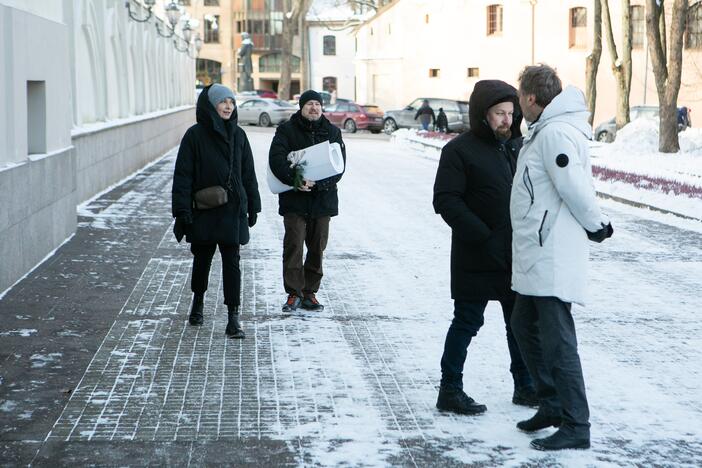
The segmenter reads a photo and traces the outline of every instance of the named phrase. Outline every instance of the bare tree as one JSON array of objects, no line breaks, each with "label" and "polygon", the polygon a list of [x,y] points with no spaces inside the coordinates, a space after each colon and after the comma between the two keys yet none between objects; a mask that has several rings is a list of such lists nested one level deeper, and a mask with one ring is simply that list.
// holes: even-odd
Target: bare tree
[{"label": "bare tree", "polygon": [[678,152],[680,148],[677,130],[677,99],[681,83],[683,36],[685,28],[689,4],[688,0],[673,0],[672,15],[669,43],[671,48],[666,48],[665,2],[661,0],[646,0],[646,31],[653,71],[655,79],[660,109],[659,140],[659,151],[667,153]]},{"label": "bare tree", "polygon": [[609,7],[608,0],[601,0],[602,14],[605,29],[605,33],[610,53],[612,70],[617,82],[617,93],[616,126],[618,130],[630,121],[629,110],[629,99],[631,86],[632,66],[631,54],[632,46],[632,33],[630,0],[622,0],[622,10],[621,14],[622,22],[622,54],[619,58],[617,47],[614,38]]},{"label": "bare tree", "polygon": [[588,121],[592,126],[596,107],[597,88],[596,81],[597,75],[602,52],[602,10],[600,1],[594,1],[594,24],[593,47],[592,51],[586,58],[586,96],[588,108],[590,114]]},{"label": "bare tree", "polygon": [[[278,90],[278,94],[281,99],[290,99],[291,78],[292,72],[293,40],[294,38],[295,26],[299,26],[301,14],[304,17],[309,9],[312,0],[283,0],[284,10],[282,38],[281,63],[281,72]],[[298,30],[299,34],[304,35],[306,31]],[[302,50],[302,55],[306,54],[306,51]]]}]

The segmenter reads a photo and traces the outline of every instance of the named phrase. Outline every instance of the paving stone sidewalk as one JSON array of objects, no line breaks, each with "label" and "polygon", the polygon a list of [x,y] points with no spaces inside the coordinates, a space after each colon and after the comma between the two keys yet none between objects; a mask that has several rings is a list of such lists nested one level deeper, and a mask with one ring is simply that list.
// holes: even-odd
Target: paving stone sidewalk
[{"label": "paving stone sidewalk", "polygon": [[[81,208],[77,234],[0,300],[0,463],[4,466],[32,465],[303,466],[579,466],[635,464],[645,466],[673,459],[672,465],[694,465],[702,460],[702,447],[693,429],[670,433],[677,414],[688,411],[694,420],[702,411],[689,397],[700,386],[687,378],[687,370],[670,362],[680,355],[697,358],[700,321],[681,322],[694,300],[702,255],[700,235],[620,215],[622,242],[593,253],[594,271],[607,279],[598,285],[607,294],[577,319],[582,323],[581,345],[595,401],[609,401],[593,415],[594,450],[578,453],[546,454],[528,449],[529,437],[514,430],[515,421],[531,416],[532,410],[512,405],[504,327],[497,306],[489,306],[485,324],[471,350],[466,380],[475,396],[488,403],[489,413],[477,419],[440,414],[434,407],[440,351],[452,307],[448,293],[448,231],[430,211],[426,190],[409,190],[418,179],[427,188],[436,163],[389,153],[388,160],[404,169],[392,173],[367,143],[347,143],[362,159],[345,177],[344,213],[354,221],[334,221],[319,299],[328,307],[321,313],[282,314],[281,254],[282,230],[276,199],[261,186],[264,208],[249,245],[242,249],[242,308],[247,338],[241,342],[224,338],[226,315],[221,295],[221,264],[217,255],[212,266],[204,327],[188,326],[190,257],[187,245],[177,244],[171,233],[170,199],[173,153]],[[612,269],[627,268],[631,279],[644,282],[652,270],[675,264],[678,274],[658,281],[681,303],[679,310],[667,310],[659,292],[643,298],[618,296],[617,307],[630,315],[630,328],[615,319],[602,328],[603,307],[622,287]],[[650,377],[658,369],[645,367],[654,356],[675,384],[676,400],[668,400],[666,383]],[[641,385],[655,398],[641,402],[620,392],[633,383]],[[653,434],[637,418],[630,422],[627,415],[643,408],[651,411]],[[643,256],[630,241],[640,230],[651,242]],[[263,153],[271,135],[252,137],[255,154]],[[613,363],[601,368],[591,354],[604,352]],[[669,335],[685,337],[673,350],[653,352],[668,347]],[[640,343],[632,358],[625,355],[632,342]],[[661,247],[673,237],[677,240],[676,249]],[[388,174],[382,184],[372,179],[374,174]],[[259,159],[257,169],[260,181],[266,169]],[[644,309],[635,311],[637,298],[645,302]],[[659,314],[660,321],[648,321],[648,313]],[[668,411],[657,415],[658,404]]]}]

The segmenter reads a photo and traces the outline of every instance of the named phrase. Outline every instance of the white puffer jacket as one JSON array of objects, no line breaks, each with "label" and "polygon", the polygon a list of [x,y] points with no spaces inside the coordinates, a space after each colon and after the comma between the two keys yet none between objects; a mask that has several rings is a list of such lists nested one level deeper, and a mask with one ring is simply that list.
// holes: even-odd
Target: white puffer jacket
[{"label": "white puffer jacket", "polygon": [[530,129],[519,155],[511,195],[510,212],[513,231],[513,265],[512,288],[521,295],[540,296],[554,296],[566,302],[584,305],[586,296],[587,264],[589,253],[588,239],[585,230],[595,232],[609,222],[600,211],[597,203],[591,172],[588,141],[591,136],[591,128],[587,121],[588,113],[582,92],[577,88],[569,86],[553,99]]}]

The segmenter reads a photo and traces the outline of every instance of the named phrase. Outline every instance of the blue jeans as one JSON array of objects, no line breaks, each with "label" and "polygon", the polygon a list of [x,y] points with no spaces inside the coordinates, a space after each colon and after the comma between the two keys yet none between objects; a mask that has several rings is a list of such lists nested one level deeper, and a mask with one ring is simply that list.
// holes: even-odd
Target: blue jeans
[{"label": "blue jeans", "polygon": [[[447,333],[441,363],[442,376],[441,387],[449,389],[463,389],[463,369],[467,354],[467,349],[472,339],[484,323],[484,313],[488,300],[482,301],[454,301],[454,317]],[[506,330],[507,342],[511,360],[510,371],[512,375],[515,388],[533,387],[532,380],[522,357],[518,346],[511,329],[511,318],[514,305],[514,298],[499,300],[502,307]]]}]

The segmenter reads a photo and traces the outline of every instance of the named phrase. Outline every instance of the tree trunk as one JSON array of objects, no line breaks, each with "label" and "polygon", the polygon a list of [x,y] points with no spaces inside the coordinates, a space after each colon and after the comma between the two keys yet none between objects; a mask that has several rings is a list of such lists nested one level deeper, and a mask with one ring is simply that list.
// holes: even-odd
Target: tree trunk
[{"label": "tree trunk", "polygon": [[[292,64],[293,27],[298,18],[289,18],[284,12],[282,38],[281,63],[281,72],[278,89],[278,97],[283,100],[288,100],[291,98],[290,93],[291,84]],[[286,12],[291,10],[286,8]]]},{"label": "tree trunk", "polygon": [[[294,29],[300,21],[301,16],[303,22],[310,6],[310,0],[284,0],[284,8],[281,59],[281,72],[278,93],[280,99],[286,100],[290,99],[291,80],[292,72],[292,54],[294,34]],[[303,34],[303,30],[299,29],[298,34]]]},{"label": "tree trunk", "polygon": [[608,0],[601,0],[602,14],[605,30],[605,34],[610,52],[612,70],[617,82],[617,107],[615,120],[617,129],[620,129],[630,121],[629,108],[629,101],[631,82],[631,35],[630,0],[622,0],[622,58],[618,56],[616,44],[614,40]]},{"label": "tree trunk", "polygon": [[309,76],[308,67],[309,66],[308,59],[308,32],[306,18],[300,14],[298,30],[300,35],[300,71],[301,75],[300,82],[300,91],[303,92],[311,87],[308,81]]},{"label": "tree trunk", "polygon": [[[674,153],[680,150],[677,129],[677,99],[681,82],[683,37],[687,17],[688,5],[688,0],[674,0],[672,14],[672,21],[669,41],[671,50],[666,51],[666,35],[665,26],[663,4],[659,6],[656,0],[646,0],[646,14],[647,36],[659,102],[660,114],[659,137],[659,152]],[[666,64],[666,55],[668,59]]]},{"label": "tree trunk", "polygon": [[597,86],[596,80],[602,51],[602,24],[601,5],[599,1],[594,1],[594,27],[593,48],[591,53],[586,59],[586,97],[588,108],[590,115],[588,121],[592,125],[596,108]]}]

